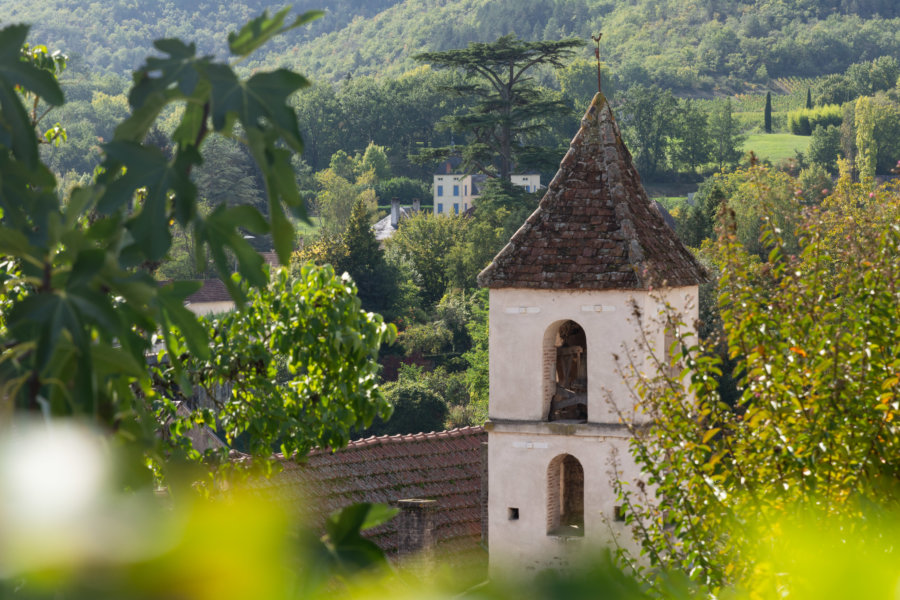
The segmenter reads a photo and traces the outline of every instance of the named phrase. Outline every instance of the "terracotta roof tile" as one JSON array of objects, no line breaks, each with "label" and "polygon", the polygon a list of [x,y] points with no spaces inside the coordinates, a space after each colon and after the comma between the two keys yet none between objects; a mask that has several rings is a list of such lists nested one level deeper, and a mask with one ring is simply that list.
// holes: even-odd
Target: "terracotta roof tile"
[{"label": "terracotta roof tile", "polygon": [[209,279],[205,280],[201,280],[202,284],[201,289],[186,298],[186,302],[191,303],[214,302],[220,302],[231,301],[232,299],[227,289],[222,281],[218,279]]},{"label": "terracotta roof tile", "polygon": [[270,266],[270,268],[274,269],[278,267],[280,263],[276,252],[259,252],[266,264]]},{"label": "terracotta roof tile", "polygon": [[[316,450],[309,455],[304,465],[284,460],[282,473],[260,485],[283,499],[304,499],[293,503],[312,524],[322,524],[329,513],[355,502],[389,502],[412,497],[434,499],[439,504],[435,516],[435,532],[438,548],[452,552],[457,548],[474,548],[481,539],[481,444],[487,441],[487,434],[482,427],[467,427],[447,431],[415,434],[374,437],[353,441],[345,448],[336,452]],[[397,533],[393,522],[388,523],[370,532],[369,537],[389,553],[396,552]]]},{"label": "terracotta roof tile", "polygon": [[656,205],[647,196],[605,97],[598,92],[581,122],[581,126],[538,208],[513,236],[507,245],[478,277],[479,285],[491,288],[581,289],[642,289],[663,285],[675,287],[699,284],[706,279],[706,272],[666,224]]}]

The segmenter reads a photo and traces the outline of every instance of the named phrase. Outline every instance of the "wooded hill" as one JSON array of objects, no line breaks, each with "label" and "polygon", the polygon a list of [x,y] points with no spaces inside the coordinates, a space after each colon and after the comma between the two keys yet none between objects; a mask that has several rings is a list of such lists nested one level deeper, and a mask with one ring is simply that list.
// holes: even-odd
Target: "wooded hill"
[{"label": "wooded hill", "polygon": [[[686,92],[714,93],[780,77],[815,76],[843,71],[851,64],[885,55],[900,56],[900,4],[890,0],[315,0],[297,0],[294,10],[325,9],[326,16],[311,26],[285,36],[248,63],[250,67],[276,64],[288,66],[319,80],[338,80],[348,76],[397,74],[414,66],[411,56],[417,52],[461,47],[472,41],[490,41],[510,32],[526,39],[556,39],[573,36],[588,40],[590,35],[603,31],[602,53],[616,79],[629,83],[655,84]],[[175,36],[196,40],[200,51],[222,54],[225,31],[233,30],[267,6],[266,0],[243,0],[229,3],[146,0],[109,0],[101,4],[84,0],[44,0],[40,3],[0,0],[0,12],[6,21],[25,21],[33,24],[32,39],[73,55],[75,70],[111,71],[126,75],[149,51],[154,38]]]},{"label": "wooded hill", "polygon": [[[75,66],[92,72],[107,71],[128,75],[151,52],[153,39],[175,37],[196,42],[199,53],[226,56],[226,34],[236,30],[266,9],[273,12],[288,4],[279,0],[238,0],[231,2],[180,0],[107,0],[103,2],[84,0],[43,0],[39,2],[27,2],[20,0],[0,0],[0,23],[26,22],[32,25],[30,40],[67,53]],[[265,48],[276,56],[294,45],[346,27],[354,20],[372,17],[394,4],[398,0],[296,0],[290,3],[297,14],[310,10],[323,10],[326,15],[311,24],[274,39]]]},{"label": "wooded hill", "polygon": [[358,20],[343,30],[319,37],[282,60],[318,77],[336,79],[348,75],[373,74],[407,69],[410,55],[420,51],[461,47],[472,41],[490,41],[511,32],[525,39],[555,39],[572,36],[588,40],[599,31],[604,32],[602,54],[618,78],[633,83],[655,83],[669,88],[714,90],[717,83],[736,87],[746,82],[763,82],[770,78],[796,75],[813,76],[842,71],[851,63],[900,52],[899,6],[887,0],[631,0],[405,0],[369,20]]}]

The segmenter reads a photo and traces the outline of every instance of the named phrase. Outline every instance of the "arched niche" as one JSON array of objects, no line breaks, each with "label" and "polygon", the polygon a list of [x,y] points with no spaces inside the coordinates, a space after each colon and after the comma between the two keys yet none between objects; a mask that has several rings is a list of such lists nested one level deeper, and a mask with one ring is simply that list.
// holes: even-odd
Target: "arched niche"
[{"label": "arched niche", "polygon": [[587,342],[585,332],[581,325],[572,320],[562,320],[554,323],[545,331],[543,354],[544,407],[543,413],[548,421],[567,421],[586,422],[588,418],[588,397]]},{"label": "arched niche", "polygon": [[548,492],[547,501],[547,535],[573,537],[584,536],[584,471],[582,465],[573,455],[564,454],[556,457],[549,463],[547,477]]}]

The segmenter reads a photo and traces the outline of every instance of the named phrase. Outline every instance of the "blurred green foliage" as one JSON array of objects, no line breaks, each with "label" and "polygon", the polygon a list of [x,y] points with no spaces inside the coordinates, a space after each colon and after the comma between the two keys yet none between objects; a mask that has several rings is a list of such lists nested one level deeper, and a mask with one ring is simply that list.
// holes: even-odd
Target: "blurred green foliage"
[{"label": "blurred green foliage", "polygon": [[[775,175],[757,166],[747,173],[745,193],[757,196],[758,244],[749,248],[741,235],[741,213],[730,202],[721,214],[722,230],[713,254],[720,274],[718,309],[739,395],[735,402],[725,402],[718,383],[725,365],[712,340],[697,340],[677,315],[661,315],[676,339],[664,355],[650,358],[661,368],[657,377],[636,376],[638,401],[652,420],[648,429],[636,429],[632,452],[646,474],[645,479],[618,485],[647,561],[660,568],[678,568],[714,596],[731,586],[768,598],[781,592],[837,594],[808,573],[826,575],[832,552],[859,553],[855,569],[870,556],[876,562],[878,597],[885,597],[885,578],[895,577],[898,562],[893,542],[900,501],[900,443],[898,279],[900,272],[900,188],[887,186],[876,189],[851,182],[846,162],[839,183],[816,210],[805,210],[787,187],[780,193]],[[799,540],[788,532],[803,527],[816,532],[824,545],[817,554],[809,554],[813,544],[800,539],[803,555],[790,547]],[[789,229],[781,221],[782,215],[795,215],[797,226]],[[643,570],[645,578],[652,583],[656,572]]]},{"label": "blurred green foliage", "polygon": [[[205,425],[220,432],[225,446],[206,455],[223,465],[237,439],[264,463],[276,447],[289,456],[305,454],[312,446],[342,446],[352,428],[369,424],[376,415],[388,416],[389,408],[376,388],[377,349],[395,334],[377,315],[362,311],[353,284],[328,269],[302,267],[295,282],[282,269],[270,280],[262,258],[248,242],[246,233],[270,234],[281,261],[286,262],[294,241],[287,210],[302,220],[306,212],[290,160],[303,146],[289,99],[307,80],[282,68],[240,79],[228,64],[196,56],[194,46],[170,38],[155,43],[163,57],[148,58],[127,98],[96,93],[93,100],[124,119],[102,145],[103,161],[93,180],[74,186],[65,202],[56,194],[57,179],[40,159],[37,125],[47,109],[64,103],[55,77],[65,62],[24,46],[28,27],[12,25],[0,31],[0,99],[5,117],[0,125],[0,255],[3,263],[0,374],[4,413],[37,413],[47,419],[80,416],[108,430],[134,460],[134,475],[164,475],[175,457],[199,458],[203,449],[193,449],[192,429]],[[200,201],[190,175],[207,140],[223,140],[245,149],[264,183],[267,219],[253,206],[217,197],[212,207]],[[205,266],[207,255],[241,310],[201,323],[183,304],[198,286],[192,282],[157,283],[150,274],[172,247],[174,226],[189,243],[196,264]],[[311,11],[290,19],[286,8],[270,16],[265,12],[228,38],[236,62],[275,36],[309,22],[319,14]],[[148,135],[172,103],[182,104],[179,122],[162,150]],[[231,394],[204,407],[195,403],[195,389],[228,385]],[[152,375],[147,361],[152,352],[156,367]],[[371,151],[368,162],[379,162]]]},{"label": "blurred green foliage", "polygon": [[[162,414],[176,443],[186,446],[192,458],[200,453],[190,447],[188,431],[204,425],[219,433],[227,445],[207,450],[204,457],[216,464],[227,464],[230,449],[241,436],[248,438],[243,450],[262,460],[277,450],[287,457],[304,456],[315,447],[341,448],[347,444],[352,429],[367,426],[377,417],[388,419],[391,409],[378,387],[377,351],[381,344],[392,342],[396,330],[383,322],[379,314],[363,311],[352,281],[335,277],[333,269],[306,264],[292,281],[286,268],[277,269],[269,286],[250,290],[246,308],[204,320],[211,352],[205,357],[186,352],[179,367],[190,383],[187,396],[179,383],[178,369],[166,362],[155,372],[155,388],[164,396]],[[206,390],[211,402],[206,406],[193,402],[196,389]],[[185,339],[177,339],[174,351],[187,348]],[[224,397],[215,391],[224,387],[231,391]],[[178,412],[179,405],[191,410]]]}]

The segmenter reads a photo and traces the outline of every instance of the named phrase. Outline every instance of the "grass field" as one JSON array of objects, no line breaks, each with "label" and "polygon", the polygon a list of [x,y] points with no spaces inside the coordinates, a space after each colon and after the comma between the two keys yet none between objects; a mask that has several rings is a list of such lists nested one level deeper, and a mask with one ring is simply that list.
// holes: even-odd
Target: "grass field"
[{"label": "grass field", "polygon": [[316,235],[320,227],[320,221],[319,217],[311,216],[309,224],[299,220],[294,221],[294,225],[298,234],[305,238],[311,238]]},{"label": "grass field", "polygon": [[807,136],[799,136],[788,134],[774,133],[772,134],[755,134],[749,135],[743,147],[743,152],[753,151],[758,158],[768,160],[774,163],[784,159],[794,157],[796,151],[806,152],[811,138]]}]

